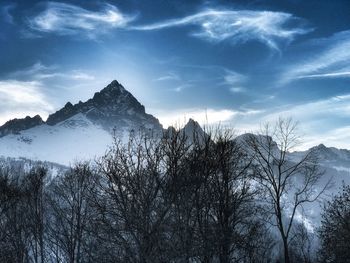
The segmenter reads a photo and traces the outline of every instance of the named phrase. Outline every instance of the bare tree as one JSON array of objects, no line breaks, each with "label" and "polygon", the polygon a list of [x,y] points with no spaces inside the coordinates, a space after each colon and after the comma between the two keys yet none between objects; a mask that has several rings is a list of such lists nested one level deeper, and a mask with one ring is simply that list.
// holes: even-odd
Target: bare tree
[{"label": "bare tree", "polygon": [[7,165],[0,168],[0,248],[0,260],[3,262],[28,262],[30,259],[29,250],[30,232],[28,228],[28,217],[26,204],[28,197],[23,185],[23,177],[26,176],[22,167],[12,167],[11,165]]},{"label": "bare tree", "polygon": [[105,210],[102,212],[104,221],[109,225],[107,229],[114,234],[112,241],[119,250],[120,261],[135,262],[163,262],[167,260],[161,257],[166,255],[162,252],[167,242],[166,228],[167,228],[172,203],[168,199],[169,197],[167,189],[167,177],[164,171],[162,149],[162,144],[155,140],[146,136],[131,137],[128,145],[124,145],[117,141],[111,151],[101,160],[100,164],[101,174],[105,179],[101,184],[102,189],[108,202],[99,206]]},{"label": "bare tree", "polygon": [[297,123],[290,119],[280,119],[273,125],[266,124],[260,134],[248,136],[247,141],[248,149],[253,157],[255,166],[255,177],[260,186],[265,190],[266,205],[273,218],[273,223],[278,229],[283,243],[284,255],[284,261],[287,263],[291,262],[289,250],[289,245],[293,223],[294,223],[297,210],[307,203],[313,202],[319,198],[329,184],[320,187],[318,184],[323,173],[318,167],[317,153],[312,150],[309,151],[298,160],[289,160],[288,153],[294,149],[298,144],[300,139],[297,132]]},{"label": "bare tree", "polygon": [[[201,262],[211,262],[217,260],[220,262],[250,262],[250,260],[258,262],[259,246],[263,246],[263,241],[258,246],[254,245],[254,239],[262,241],[263,237],[262,233],[257,230],[257,226],[262,227],[257,218],[257,213],[259,212],[255,206],[256,189],[251,186],[253,171],[251,166],[252,160],[245,152],[241,143],[235,139],[233,131],[229,129],[223,130],[218,127],[205,134],[205,137],[195,141],[190,160],[191,165],[190,176],[196,178],[199,183],[195,197],[195,204],[197,223],[197,236],[200,242],[198,255]],[[269,249],[265,247],[266,251]]]},{"label": "bare tree", "polygon": [[55,257],[51,259],[60,262],[64,261],[66,262],[77,263],[87,261],[89,253],[87,246],[89,239],[88,229],[91,221],[91,207],[89,202],[90,195],[94,192],[94,174],[88,163],[78,163],[62,176],[56,178],[50,187],[50,190],[47,196],[49,207],[49,214],[48,219],[49,223],[47,227],[47,236],[51,253]]},{"label": "bare tree", "polygon": [[43,167],[38,166],[31,169],[28,174],[25,175],[24,182],[24,187],[28,198],[25,203],[27,212],[28,228],[30,232],[31,236],[30,241],[30,246],[32,253],[34,262],[37,263],[41,262],[45,262],[44,232],[44,216],[45,212],[44,195],[45,181],[47,173],[47,170]]}]

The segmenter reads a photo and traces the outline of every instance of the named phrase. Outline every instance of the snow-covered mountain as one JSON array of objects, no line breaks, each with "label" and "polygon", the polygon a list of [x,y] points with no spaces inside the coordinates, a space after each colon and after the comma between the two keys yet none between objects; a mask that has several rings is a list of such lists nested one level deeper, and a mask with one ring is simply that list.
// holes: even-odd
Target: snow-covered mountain
[{"label": "snow-covered mountain", "polygon": [[330,169],[334,169],[338,171],[344,171],[350,173],[350,150],[344,149],[338,149],[334,147],[327,147],[323,144],[313,147],[305,152],[295,152],[291,153],[291,157],[296,160],[300,158],[301,156],[307,152],[312,150],[316,152],[318,156],[320,165],[321,165]]},{"label": "snow-covered mountain", "polygon": [[[45,122],[39,115],[22,119],[10,120],[0,127],[0,156],[6,157],[48,161],[68,165],[78,160],[91,159],[104,154],[113,141],[113,135],[124,141],[128,139],[130,132],[141,130],[162,135],[163,129],[157,118],[145,112],[145,107],[115,79],[99,92],[95,93],[93,97],[85,102],[78,101],[75,105],[69,102],[62,108],[49,116]],[[318,151],[321,165],[329,174],[334,174],[343,180],[350,180],[350,151],[331,147],[327,147],[322,144],[311,149]],[[200,137],[204,135],[204,131],[196,121],[191,119],[182,129],[188,138],[193,140],[193,135],[195,131]],[[296,161],[302,157],[307,151],[290,153],[290,159]],[[244,140],[249,134],[239,136],[236,140]],[[167,128],[169,132],[173,128]]]},{"label": "snow-covered mountain", "polygon": [[122,140],[126,140],[131,132],[140,130],[149,131],[156,133],[162,133],[162,127],[158,120],[151,115],[146,113],[144,106],[140,104],[134,96],[124,88],[121,84],[114,80],[107,87],[96,93],[92,98],[85,102],[80,102],[74,105],[69,102],[61,109],[49,116],[45,123],[39,115],[32,118],[17,119],[9,121],[0,127],[0,156],[16,158],[22,157],[34,160],[40,160],[54,162],[67,165],[79,160],[92,159],[97,156],[103,155],[113,141],[113,135]]}]

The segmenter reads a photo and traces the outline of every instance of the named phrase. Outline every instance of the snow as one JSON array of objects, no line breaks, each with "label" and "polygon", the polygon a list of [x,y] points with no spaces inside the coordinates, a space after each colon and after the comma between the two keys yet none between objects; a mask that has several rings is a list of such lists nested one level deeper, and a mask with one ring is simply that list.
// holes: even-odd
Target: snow
[{"label": "snow", "polygon": [[341,172],[342,171],[349,173],[350,173],[350,167],[338,166],[333,166],[332,168],[336,170]]},{"label": "snow", "polygon": [[23,131],[19,134],[12,134],[0,138],[0,155],[15,158],[22,157],[34,160],[38,160],[54,162],[65,165],[69,165],[77,161],[89,160],[104,154],[113,141],[110,133],[101,127],[94,124],[83,114],[80,113],[64,121],[53,126],[45,124]]}]

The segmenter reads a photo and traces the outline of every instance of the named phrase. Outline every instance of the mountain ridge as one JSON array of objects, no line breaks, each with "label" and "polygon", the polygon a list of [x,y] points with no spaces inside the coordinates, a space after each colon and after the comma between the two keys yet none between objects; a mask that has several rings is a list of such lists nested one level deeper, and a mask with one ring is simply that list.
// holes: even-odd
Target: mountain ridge
[{"label": "mountain ridge", "polygon": [[[167,131],[171,133],[172,126],[164,129],[157,118],[150,114],[146,113],[144,106],[116,80],[113,81],[85,102],[80,101],[75,104],[68,102],[60,109],[49,115],[45,122],[39,115],[10,120],[0,127],[0,156],[21,157],[55,161],[53,157],[62,151],[68,157],[62,160],[65,164],[75,158],[82,156],[90,157],[96,154],[103,154],[105,149],[112,144],[111,137],[115,136],[126,141],[131,131],[139,130],[156,132],[160,135]],[[321,144],[308,150],[317,150],[320,154],[320,160],[323,165],[340,170],[350,168],[350,151],[345,149],[339,149]],[[192,141],[194,133],[205,136],[205,132],[196,120],[190,119],[181,129]],[[288,153],[295,161],[308,151],[306,151]],[[237,135],[236,141],[244,140],[249,134]],[[66,147],[61,146],[66,143]],[[72,150],[67,148],[77,148]],[[35,152],[40,150],[42,153]]]},{"label": "mountain ridge", "polygon": [[149,128],[160,130],[163,128],[158,119],[152,115],[146,113],[145,108],[139,101],[116,80],[113,81],[101,90],[95,93],[93,97],[84,102],[80,101],[75,104],[68,102],[60,109],[49,115],[46,121],[43,121],[39,114],[33,117],[28,116],[22,119],[15,119],[7,121],[4,125],[0,126],[0,138],[9,134],[16,134],[39,125],[46,124],[52,126],[64,121],[77,114],[82,113],[86,115],[88,119],[95,123],[100,125],[109,131],[113,130],[114,126],[123,126],[130,125],[130,122],[126,123],[122,121],[126,118],[133,117],[133,125],[135,129],[140,124],[151,124]]}]

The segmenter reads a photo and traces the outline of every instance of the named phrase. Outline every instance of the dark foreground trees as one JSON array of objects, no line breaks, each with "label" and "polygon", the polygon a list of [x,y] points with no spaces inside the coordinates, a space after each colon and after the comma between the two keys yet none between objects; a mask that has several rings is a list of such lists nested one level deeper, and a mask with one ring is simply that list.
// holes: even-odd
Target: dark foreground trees
[{"label": "dark foreground trees", "polygon": [[239,144],[233,141],[230,133],[219,132],[202,136],[195,133],[188,142],[186,135],[181,132],[172,130],[160,141],[145,137],[132,138],[128,145],[116,144],[109,154],[102,158],[99,165],[101,171],[100,194],[96,206],[99,212],[101,227],[105,232],[103,236],[108,244],[113,244],[115,255],[110,255],[123,262],[258,262],[263,261],[270,248],[265,227],[256,220],[256,208],[254,204],[255,192],[249,182],[251,160],[246,155]]},{"label": "dark foreground trees", "polygon": [[327,262],[332,263],[341,262],[345,263],[350,261],[350,186],[343,186],[342,191],[337,195],[333,197],[333,199],[325,204],[324,211],[322,215],[322,223],[319,229],[319,235],[321,243],[321,247],[319,251],[321,260],[321,262]]},{"label": "dark foreground trees", "polygon": [[[278,148],[271,137],[266,136],[248,137],[248,146],[241,139],[237,139],[229,130],[217,129],[206,133],[193,131],[189,136],[182,131],[171,129],[160,139],[144,134],[132,136],[127,144],[116,141],[108,153],[92,165],[87,163],[78,163],[52,180],[44,167],[38,167],[30,170],[2,169],[0,175],[0,262],[134,262],[138,263],[159,262],[222,262],[273,262],[276,247],[267,222],[277,226],[284,242],[287,262],[290,254],[306,262],[310,259],[308,246],[301,246],[290,253],[291,240],[298,240],[308,239],[305,229],[301,227],[299,232],[291,237],[293,223],[296,211],[303,204],[317,198],[318,194],[313,191],[320,175],[311,152],[297,163],[289,161],[286,154],[293,142],[293,125],[281,122],[273,134],[277,138]],[[270,201],[271,207],[261,200]]]}]

